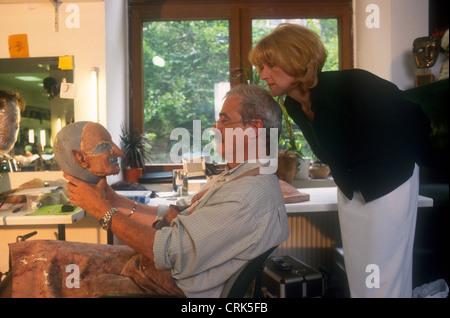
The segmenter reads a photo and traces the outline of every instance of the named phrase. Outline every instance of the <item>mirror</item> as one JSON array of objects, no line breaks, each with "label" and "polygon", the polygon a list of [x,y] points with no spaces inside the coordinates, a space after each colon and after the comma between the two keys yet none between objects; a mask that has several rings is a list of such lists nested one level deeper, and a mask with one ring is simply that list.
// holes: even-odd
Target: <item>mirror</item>
[{"label": "mirror", "polygon": [[74,99],[61,98],[59,93],[62,82],[73,83],[73,69],[63,70],[58,67],[59,57],[37,57],[35,58],[14,58],[0,59],[0,89],[18,92],[27,104],[25,110],[22,115],[17,143],[8,155],[13,159],[3,158],[1,164],[0,171],[29,171],[60,170],[53,157],[53,141],[56,134],[62,127],[74,121]]}]

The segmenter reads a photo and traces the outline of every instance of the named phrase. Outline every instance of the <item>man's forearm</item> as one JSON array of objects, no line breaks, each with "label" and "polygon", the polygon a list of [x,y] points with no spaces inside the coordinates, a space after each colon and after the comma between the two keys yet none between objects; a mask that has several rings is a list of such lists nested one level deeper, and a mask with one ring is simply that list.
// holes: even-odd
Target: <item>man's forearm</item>
[{"label": "man's forearm", "polygon": [[154,256],[153,251],[153,246],[156,230],[151,227],[144,224],[138,222],[128,217],[121,213],[116,213],[111,220],[111,231],[118,237],[126,244],[132,248],[137,252],[146,256],[153,260]]},{"label": "man's forearm", "polygon": [[151,227],[156,218],[157,210],[157,206],[151,206],[143,204],[137,203],[132,200],[122,196],[118,196],[116,200],[110,202],[111,206],[115,207],[118,211],[124,215],[129,217],[135,221]]}]

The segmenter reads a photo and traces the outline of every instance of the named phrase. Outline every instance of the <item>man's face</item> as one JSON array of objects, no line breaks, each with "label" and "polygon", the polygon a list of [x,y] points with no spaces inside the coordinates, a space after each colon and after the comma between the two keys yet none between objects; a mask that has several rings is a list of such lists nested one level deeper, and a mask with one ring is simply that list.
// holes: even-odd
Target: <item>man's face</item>
[{"label": "man's face", "polygon": [[114,143],[109,133],[101,124],[89,123],[83,129],[81,145],[81,149],[86,156],[86,166],[92,174],[100,176],[114,175],[120,173],[120,168],[118,158],[119,157],[123,156],[123,152]]},{"label": "man's face", "polygon": [[5,103],[3,108],[0,109],[0,151],[3,155],[3,152],[8,153],[13,147],[17,139],[21,117],[20,114],[20,110],[18,106],[15,102],[11,101]]},{"label": "man's face", "polygon": [[[240,114],[241,102],[241,97],[231,95],[227,98],[224,103],[219,115],[219,119],[214,126],[220,131],[222,138],[222,143],[217,147],[216,151],[231,164],[237,165],[249,159],[249,139],[254,139],[256,136],[253,127],[250,123],[244,123]],[[256,153],[256,148],[252,151]]]}]

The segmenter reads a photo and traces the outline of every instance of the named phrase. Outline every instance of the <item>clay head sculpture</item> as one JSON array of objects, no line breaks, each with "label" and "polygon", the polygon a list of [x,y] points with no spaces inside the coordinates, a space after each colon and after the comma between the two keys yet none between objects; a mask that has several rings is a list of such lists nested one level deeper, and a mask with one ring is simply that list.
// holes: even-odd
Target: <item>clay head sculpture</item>
[{"label": "clay head sculpture", "polygon": [[120,167],[118,157],[124,156],[119,147],[113,142],[110,134],[102,125],[94,122],[84,121],[73,123],[62,128],[55,137],[54,148],[55,158],[62,171],[81,180],[93,184],[97,183],[103,177],[120,173]]},{"label": "clay head sculpture", "polygon": [[18,94],[7,90],[0,90],[0,157],[10,152],[14,145],[17,139],[21,117],[20,112],[22,110],[25,108],[25,102],[20,98]]}]

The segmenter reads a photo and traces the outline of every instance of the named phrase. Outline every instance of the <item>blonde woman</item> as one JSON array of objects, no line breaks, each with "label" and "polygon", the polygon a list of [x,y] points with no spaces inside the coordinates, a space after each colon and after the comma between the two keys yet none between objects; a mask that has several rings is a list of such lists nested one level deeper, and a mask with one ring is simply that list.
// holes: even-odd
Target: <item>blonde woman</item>
[{"label": "blonde woman", "polygon": [[288,113],[300,128],[314,152],[324,162],[329,164],[338,189],[338,206],[347,276],[352,297],[412,297],[412,251],[414,238],[418,196],[418,163],[424,160],[423,155],[428,146],[429,122],[419,106],[405,101],[402,92],[395,85],[364,70],[350,70],[321,72],[327,56],[319,36],[308,28],[292,24],[281,24],[270,34],[260,40],[250,53],[249,58],[274,96],[286,95],[285,104]]}]

